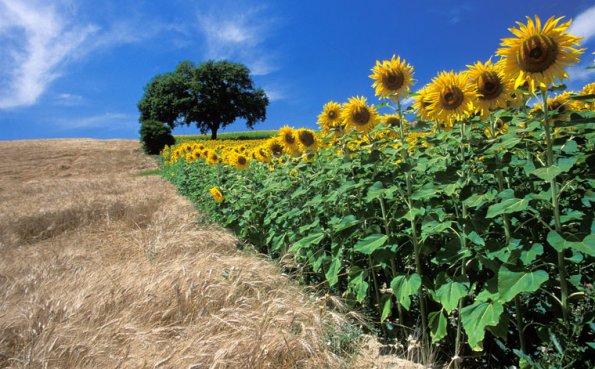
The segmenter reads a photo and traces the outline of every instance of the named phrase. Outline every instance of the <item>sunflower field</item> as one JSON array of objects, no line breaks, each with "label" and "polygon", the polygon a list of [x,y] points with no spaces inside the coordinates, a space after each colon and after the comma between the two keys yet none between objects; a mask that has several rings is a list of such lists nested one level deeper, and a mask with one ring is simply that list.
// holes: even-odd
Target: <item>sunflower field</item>
[{"label": "sunflower field", "polygon": [[[318,117],[319,131],[283,127],[277,136],[268,140],[185,143],[164,149],[163,162],[165,175],[211,219],[235,231],[238,236],[275,259],[293,260],[292,267],[306,280],[344,298],[352,306],[369,312],[381,336],[408,344],[407,350],[423,364],[440,363],[449,368],[592,368],[595,355],[595,292],[593,288],[595,245],[593,174],[595,134],[595,82],[578,91],[567,91],[562,81],[568,77],[565,68],[580,60],[580,39],[567,33],[570,23],[552,17],[543,24],[537,17],[510,29],[514,37],[502,40],[498,61],[479,61],[463,72],[442,71],[426,86],[413,92],[413,67],[400,57],[378,62],[372,69],[373,88],[383,103],[375,107],[362,97],[352,97],[346,103],[328,102]],[[404,101],[413,96],[413,106],[403,109]]]}]

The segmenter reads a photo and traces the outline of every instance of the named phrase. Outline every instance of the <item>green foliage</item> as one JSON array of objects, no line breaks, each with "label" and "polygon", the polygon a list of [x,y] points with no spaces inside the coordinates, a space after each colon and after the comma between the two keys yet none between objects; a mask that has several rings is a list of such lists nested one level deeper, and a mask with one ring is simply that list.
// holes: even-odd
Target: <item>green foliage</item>
[{"label": "green foliage", "polygon": [[[217,135],[218,139],[225,140],[246,140],[267,139],[276,136],[279,132],[275,130],[253,130],[255,131],[237,132],[230,132],[220,133]],[[202,135],[175,135],[176,142],[179,143],[207,140],[211,139],[211,134],[204,134]]]},{"label": "green foliage", "polygon": [[251,128],[258,122],[266,119],[266,107],[269,101],[265,93],[262,89],[254,87],[250,75],[249,69],[241,64],[225,61],[208,61],[197,66],[188,61],[183,61],[177,66],[175,71],[154,77],[145,87],[145,93],[137,105],[141,115],[141,121],[152,119],[167,123],[171,128],[181,124],[189,125],[194,123],[202,134],[211,130],[211,138],[216,139],[218,130],[232,123],[240,118],[245,120],[247,127]]},{"label": "green foliage", "polygon": [[[485,123],[467,124],[451,131],[434,131],[414,144],[408,141],[396,146],[393,141],[371,135],[371,142],[362,143],[356,134],[346,135],[335,146],[319,151],[313,161],[287,157],[282,165],[253,162],[245,172],[221,165],[211,166],[198,162],[189,164],[181,160],[167,167],[168,178],[213,220],[233,229],[238,236],[275,258],[293,255],[306,281],[343,296],[349,304],[369,310],[387,336],[405,341],[408,334],[388,327],[419,326],[425,319],[429,338],[440,346],[438,354],[445,362],[456,355],[464,358],[464,367],[592,368],[595,340],[593,279],[594,275],[593,163],[595,148],[595,113],[581,112],[553,122],[552,165],[548,165],[544,125],[520,111],[499,113],[511,122],[507,133],[491,139],[484,135]],[[215,185],[221,189],[226,200],[219,204],[211,199],[208,190]],[[455,352],[457,338],[466,345]],[[355,142],[358,150],[348,149]]]},{"label": "green foliage", "polygon": [[153,120],[146,120],[141,122],[140,134],[140,138],[144,151],[149,155],[159,154],[166,145],[175,145],[175,140],[171,133],[171,129],[159,121]]}]

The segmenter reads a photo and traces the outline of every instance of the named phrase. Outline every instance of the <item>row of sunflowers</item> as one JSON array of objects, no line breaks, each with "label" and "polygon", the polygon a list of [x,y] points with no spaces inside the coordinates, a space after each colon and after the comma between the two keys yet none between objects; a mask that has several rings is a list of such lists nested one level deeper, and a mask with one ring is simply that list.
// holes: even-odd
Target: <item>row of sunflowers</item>
[{"label": "row of sunflowers", "polygon": [[[595,83],[590,83],[577,92],[565,91],[566,68],[580,60],[579,38],[567,33],[571,23],[552,17],[544,23],[537,17],[510,29],[514,36],[502,40],[498,61],[478,62],[462,72],[440,72],[428,85],[412,93],[414,68],[399,56],[379,62],[372,68],[372,86],[382,103],[375,107],[362,97],[353,97],[343,104],[328,102],[318,117],[319,131],[282,127],[277,137],[257,142],[186,143],[163,150],[164,168],[168,178],[213,221],[228,227],[261,252],[282,260],[287,271],[300,275],[302,279],[343,297],[348,305],[365,310],[375,319],[377,333],[408,346],[409,356],[429,366],[441,363],[450,368],[592,368],[595,345],[595,292],[593,288],[595,244],[593,173],[595,145]],[[405,107],[408,98],[413,100],[412,106]]]}]

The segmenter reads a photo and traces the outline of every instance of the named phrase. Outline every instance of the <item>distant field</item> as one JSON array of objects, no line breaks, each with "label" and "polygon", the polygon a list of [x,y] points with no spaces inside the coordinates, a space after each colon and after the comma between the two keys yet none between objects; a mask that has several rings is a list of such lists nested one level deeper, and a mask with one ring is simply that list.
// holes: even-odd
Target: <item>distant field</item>
[{"label": "distant field", "polygon": [[[237,132],[233,132],[221,133],[217,135],[217,140],[243,140],[266,139],[272,137],[278,134],[278,130],[253,130],[255,131]],[[176,143],[181,143],[189,141],[204,140],[211,140],[211,134],[191,135],[175,135]]]}]

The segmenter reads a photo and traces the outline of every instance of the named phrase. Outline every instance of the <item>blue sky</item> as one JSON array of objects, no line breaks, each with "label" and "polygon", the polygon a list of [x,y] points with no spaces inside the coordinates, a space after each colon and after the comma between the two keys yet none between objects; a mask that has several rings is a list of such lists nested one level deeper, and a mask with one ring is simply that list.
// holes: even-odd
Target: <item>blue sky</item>
[{"label": "blue sky", "polygon": [[[137,138],[139,129],[137,104],[143,93],[143,88],[155,74],[171,72],[181,60],[197,62],[224,59],[244,63],[251,69],[256,86],[264,88],[270,100],[266,121],[256,125],[255,129],[277,129],[284,125],[315,128],[317,116],[326,102],[332,100],[343,102],[353,95],[367,96],[370,102],[377,103],[368,75],[376,60],[389,59],[394,53],[406,59],[415,69],[416,87],[421,87],[442,70],[463,70],[466,65],[490,58],[499,46],[501,38],[510,37],[508,29],[527,16],[564,16],[575,19],[571,33],[584,36],[583,47],[587,48],[580,65],[570,69],[570,87],[577,88],[595,79],[595,70],[583,69],[592,62],[595,49],[595,1],[591,0],[407,1],[301,0],[254,1],[109,0],[0,0],[0,140],[79,137],[102,138]],[[225,128],[227,132],[247,130],[241,121]],[[197,133],[196,127],[175,129],[176,134]]]}]

